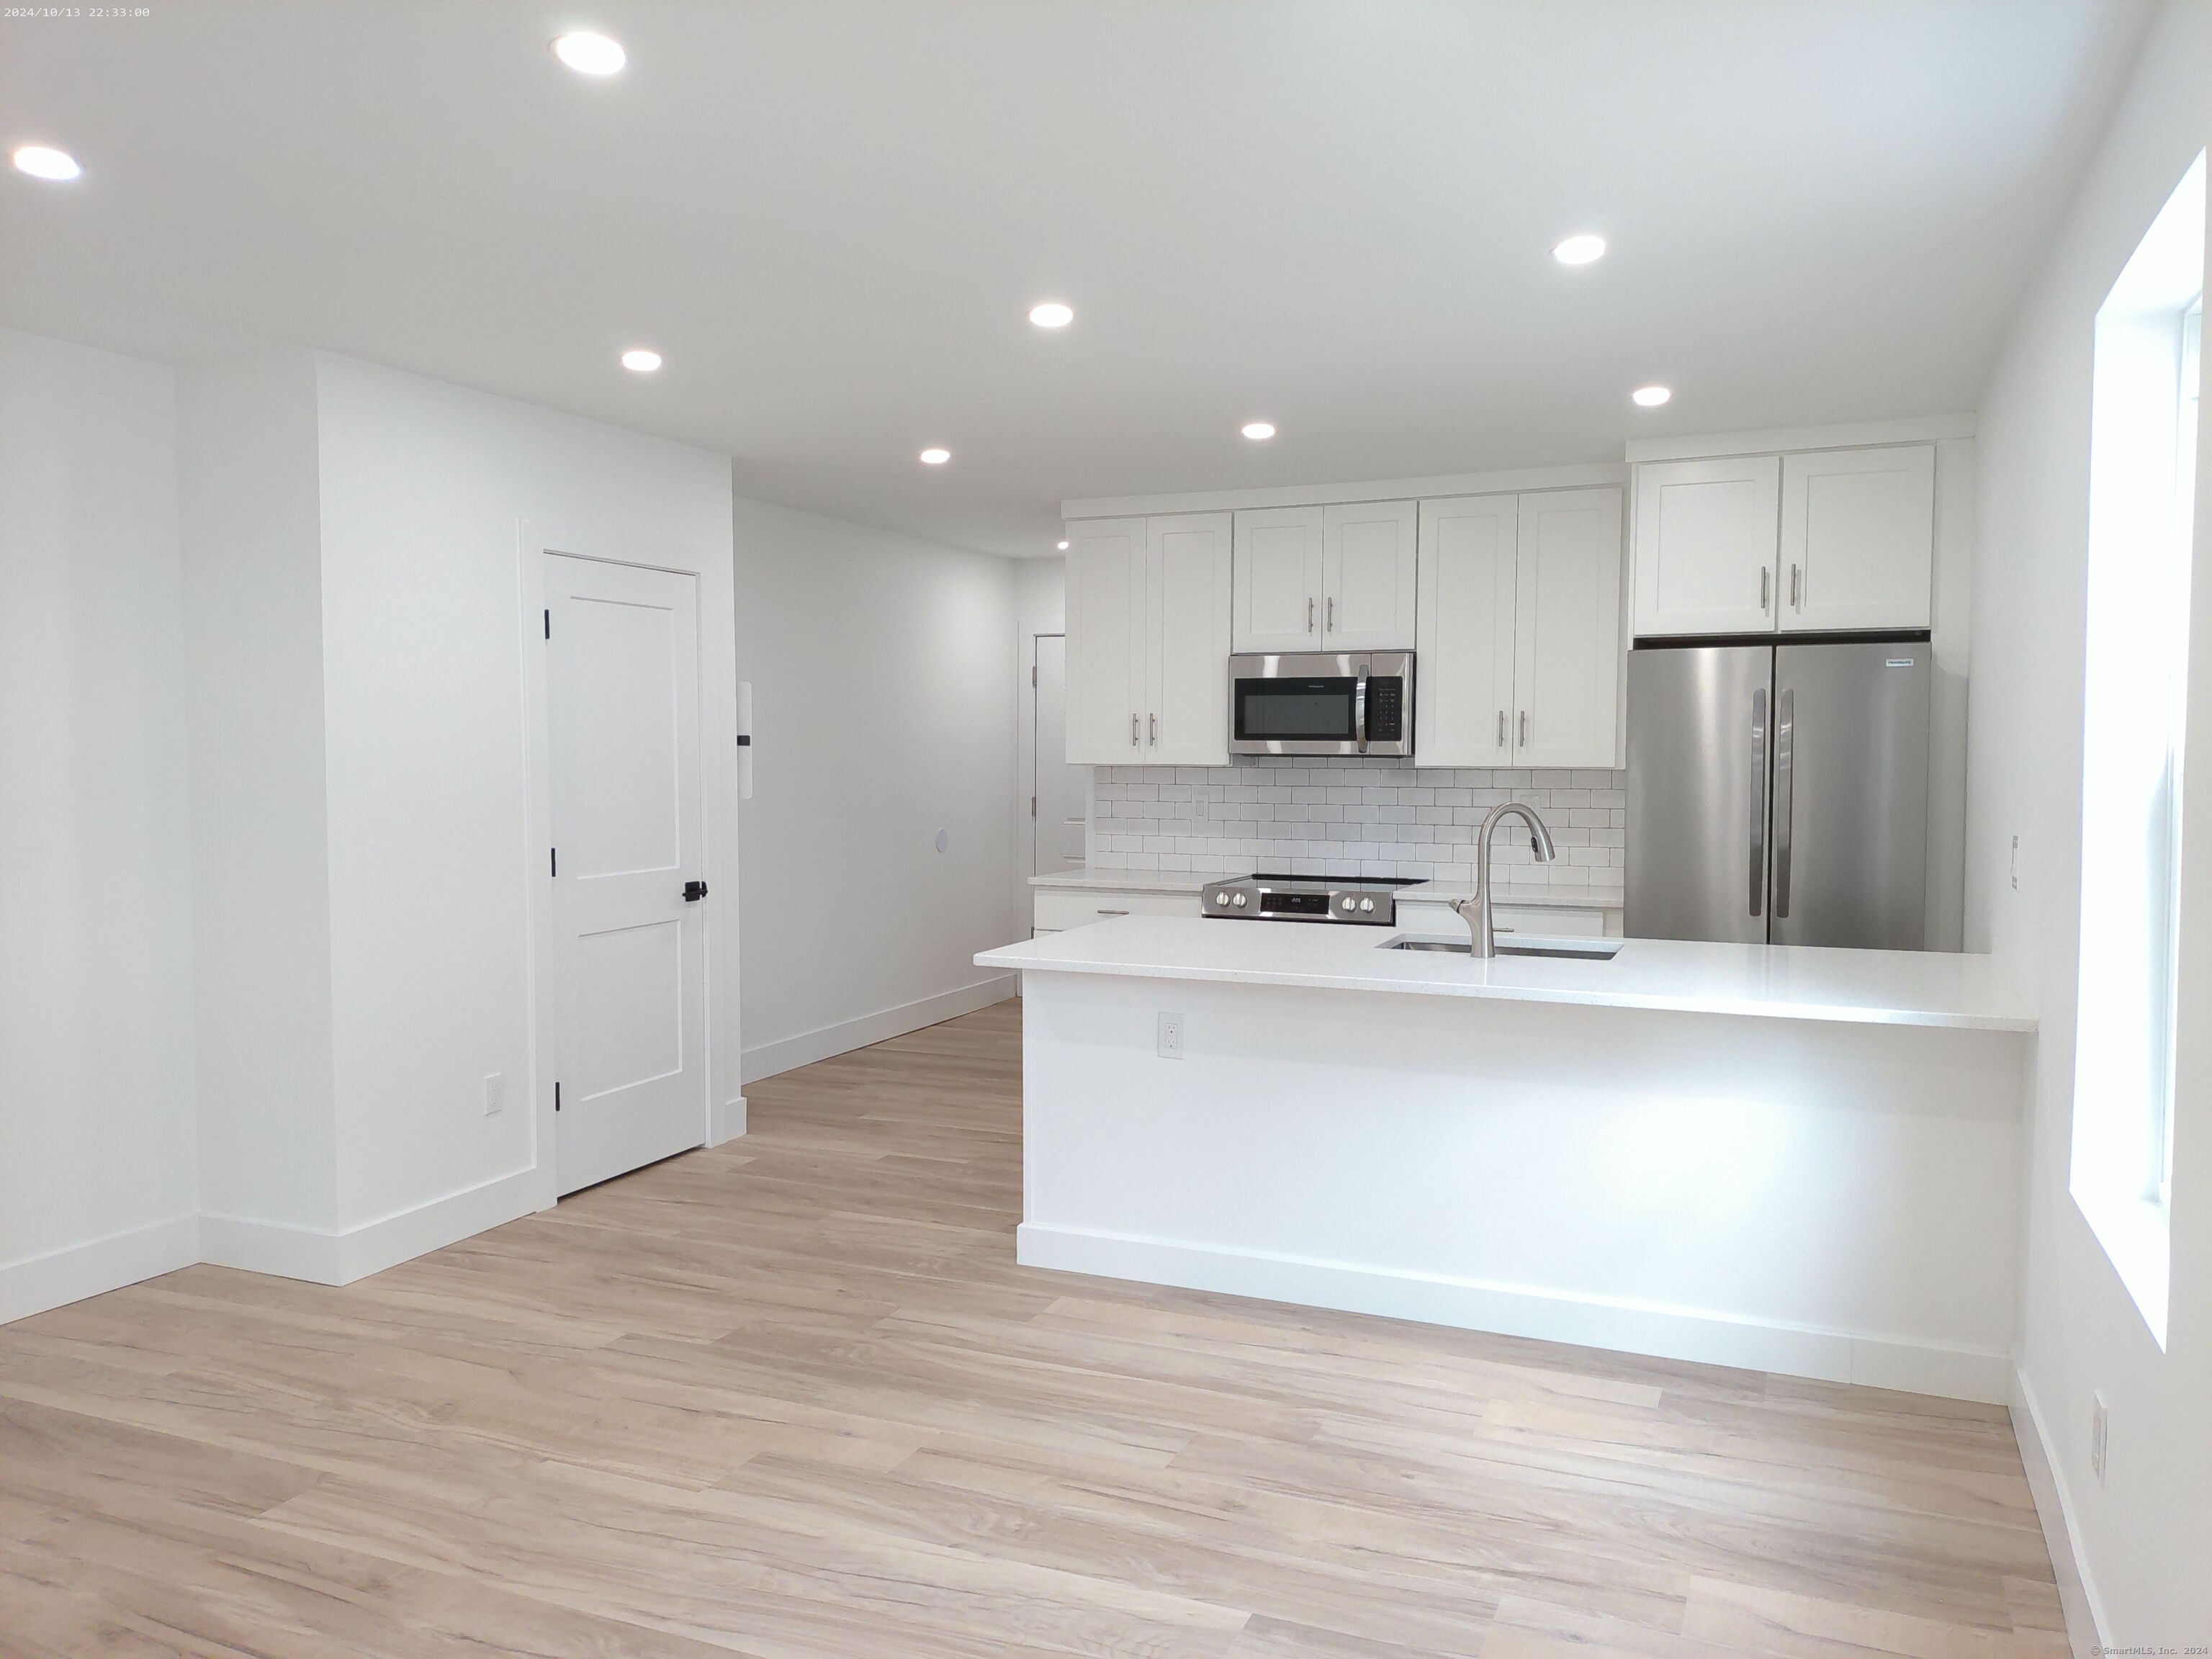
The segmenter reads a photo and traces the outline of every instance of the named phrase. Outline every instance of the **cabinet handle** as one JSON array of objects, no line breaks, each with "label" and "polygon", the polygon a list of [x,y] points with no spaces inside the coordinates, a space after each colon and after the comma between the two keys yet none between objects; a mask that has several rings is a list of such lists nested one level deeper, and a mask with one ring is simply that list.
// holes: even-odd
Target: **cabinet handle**
[{"label": "cabinet handle", "polygon": [[1326,630],[1333,634],[1334,629],[1334,598],[1332,594],[1327,599],[1326,613]]},{"label": "cabinet handle", "polygon": [[1770,604],[1770,568],[1762,565],[1760,574],[1759,605],[1762,614],[1768,613]]},{"label": "cabinet handle", "polygon": [[1128,915],[1129,910],[1122,909],[1098,908],[1096,913],[1100,917]]},{"label": "cabinet handle", "polygon": [[1507,712],[1501,708],[1497,714],[1497,730],[1496,746],[1501,749],[1507,747]]},{"label": "cabinet handle", "polygon": [[1307,630],[1310,634],[1314,631],[1316,615],[1316,602],[1310,595],[1308,603],[1308,621]]},{"label": "cabinet handle", "polygon": [[1157,731],[1157,714],[1148,716],[1150,732],[1149,743],[1153,746],[1157,746],[1158,738]]},{"label": "cabinet handle", "polygon": [[1139,725],[1139,716],[1133,712],[1131,718],[1132,734],[1131,742],[1133,746],[1137,746],[1139,742],[1140,729]]},{"label": "cabinet handle", "polygon": [[1802,610],[1801,584],[1801,567],[1793,562],[1790,574],[1790,605],[1793,610]]},{"label": "cabinet handle", "polygon": [[1524,748],[1528,746],[1528,715],[1525,709],[1520,712],[1518,719],[1519,731],[1519,746]]}]

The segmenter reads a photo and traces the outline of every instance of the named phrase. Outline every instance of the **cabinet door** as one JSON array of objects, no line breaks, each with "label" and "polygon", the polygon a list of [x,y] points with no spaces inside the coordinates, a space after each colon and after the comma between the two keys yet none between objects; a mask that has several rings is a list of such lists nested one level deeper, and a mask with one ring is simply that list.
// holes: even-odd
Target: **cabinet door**
[{"label": "cabinet door", "polygon": [[1331,652],[1414,649],[1416,635],[1417,502],[1403,501],[1327,507],[1323,511],[1322,601],[1322,649]]},{"label": "cabinet door", "polygon": [[1231,635],[1231,524],[1228,514],[1212,514],[1149,519],[1147,599],[1148,696],[1143,758],[1148,764],[1228,765],[1227,665]]},{"label": "cabinet door", "polygon": [[1075,764],[1137,763],[1144,758],[1141,740],[1146,666],[1146,526],[1142,518],[1077,521],[1069,525],[1066,583],[1066,759]]},{"label": "cabinet door", "polygon": [[1638,469],[1636,486],[1634,632],[1638,637],[1772,631],[1778,624],[1778,564],[1780,465],[1778,457],[1771,456],[1645,463]]},{"label": "cabinet door", "polygon": [[1518,556],[1516,496],[1507,495],[1425,501],[1419,506],[1418,590],[1419,596],[1416,672],[1415,764],[1432,766],[1498,767],[1512,765],[1513,664],[1515,644],[1515,586]]},{"label": "cabinet door", "polygon": [[1322,514],[1321,507],[1291,507],[1236,513],[1235,527],[1233,650],[1241,653],[1296,653],[1321,651]]},{"label": "cabinet door", "polygon": [[1934,447],[1929,443],[1788,455],[1783,459],[1780,571],[1784,627],[1793,629],[1917,629],[1929,625],[1933,534]]},{"label": "cabinet door", "polygon": [[1519,497],[1516,610],[1514,766],[1612,768],[1617,763],[1620,662],[1621,494],[1617,488],[1528,493]]}]

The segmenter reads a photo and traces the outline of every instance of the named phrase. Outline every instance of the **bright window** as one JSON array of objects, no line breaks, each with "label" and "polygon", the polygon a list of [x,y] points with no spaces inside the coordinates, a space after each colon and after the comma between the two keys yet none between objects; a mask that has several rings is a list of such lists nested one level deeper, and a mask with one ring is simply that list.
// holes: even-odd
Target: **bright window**
[{"label": "bright window", "polygon": [[2179,878],[2204,245],[2205,159],[2201,154],[2147,233],[2098,313],[2094,343],[2085,658],[2081,913],[2070,1185],[2074,1195],[2161,1346],[2166,1321]]}]

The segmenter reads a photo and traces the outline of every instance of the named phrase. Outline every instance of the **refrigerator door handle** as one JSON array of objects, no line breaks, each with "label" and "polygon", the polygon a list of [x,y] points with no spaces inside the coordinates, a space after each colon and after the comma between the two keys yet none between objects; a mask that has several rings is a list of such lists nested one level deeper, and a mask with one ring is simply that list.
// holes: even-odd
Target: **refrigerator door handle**
[{"label": "refrigerator door handle", "polygon": [[1791,823],[1794,799],[1794,688],[1781,690],[1777,704],[1774,825],[1774,917],[1784,921],[1789,917],[1791,879]]},{"label": "refrigerator door handle", "polygon": [[1762,915],[1764,904],[1766,847],[1768,769],[1767,748],[1768,691],[1763,688],[1753,690],[1752,700],[1751,732],[1753,788],[1751,799],[1748,880],[1749,914],[1754,917]]}]

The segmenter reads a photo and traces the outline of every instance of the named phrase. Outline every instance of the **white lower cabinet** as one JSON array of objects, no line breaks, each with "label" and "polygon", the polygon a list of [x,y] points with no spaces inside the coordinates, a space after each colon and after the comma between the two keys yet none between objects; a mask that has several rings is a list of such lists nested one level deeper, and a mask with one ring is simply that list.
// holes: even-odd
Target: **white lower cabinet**
[{"label": "white lower cabinet", "polygon": [[1621,494],[1617,488],[1430,500],[1420,503],[1419,593],[1415,763],[1417,766],[1611,768],[1618,763],[1620,655]]},{"label": "white lower cabinet", "polygon": [[1117,889],[1038,888],[1033,890],[1033,931],[1041,932],[1063,931],[1125,915],[1194,916],[1202,914],[1196,890],[1182,894],[1121,890]]},{"label": "white lower cabinet", "polygon": [[1231,514],[1216,514],[1074,521],[1068,526],[1066,629],[1067,760],[1075,764],[1223,765],[1228,761],[1226,672],[1231,628]]}]

